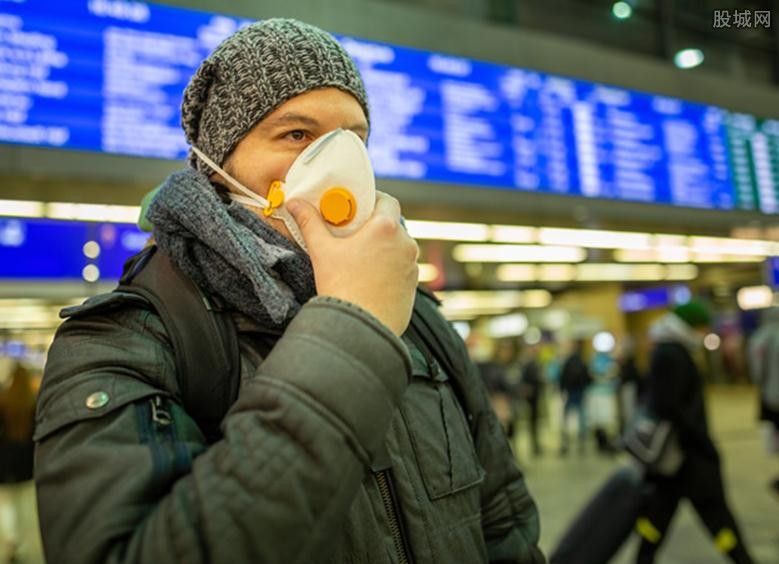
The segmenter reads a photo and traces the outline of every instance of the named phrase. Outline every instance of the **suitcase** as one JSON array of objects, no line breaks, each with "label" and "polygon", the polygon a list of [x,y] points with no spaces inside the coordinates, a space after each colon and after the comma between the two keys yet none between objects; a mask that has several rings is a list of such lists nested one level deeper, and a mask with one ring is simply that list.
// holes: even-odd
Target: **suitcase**
[{"label": "suitcase", "polygon": [[596,493],[574,519],[552,552],[549,564],[606,564],[619,549],[631,532],[645,502],[651,494],[651,487],[644,482],[642,472],[636,467],[627,466],[617,470]]}]

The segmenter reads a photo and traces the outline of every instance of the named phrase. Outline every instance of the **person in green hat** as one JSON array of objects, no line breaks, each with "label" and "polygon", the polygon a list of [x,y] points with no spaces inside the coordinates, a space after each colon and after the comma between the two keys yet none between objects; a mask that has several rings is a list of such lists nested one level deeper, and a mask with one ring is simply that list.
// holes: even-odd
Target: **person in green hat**
[{"label": "person in green hat", "polygon": [[744,564],[752,562],[733,514],[727,503],[720,465],[719,454],[708,430],[702,380],[692,354],[702,344],[703,336],[709,332],[712,322],[710,311],[704,303],[695,300],[678,305],[650,328],[649,336],[654,345],[651,355],[646,402],[648,410],[658,418],[671,421],[684,454],[684,462],[673,476],[662,476],[649,473],[646,479],[656,485],[656,490],[637,521],[636,528],[641,540],[636,563],[643,564],[654,562],[656,554],[664,540],[673,516],[682,497],[689,500],[712,536],[716,548],[733,562]]}]

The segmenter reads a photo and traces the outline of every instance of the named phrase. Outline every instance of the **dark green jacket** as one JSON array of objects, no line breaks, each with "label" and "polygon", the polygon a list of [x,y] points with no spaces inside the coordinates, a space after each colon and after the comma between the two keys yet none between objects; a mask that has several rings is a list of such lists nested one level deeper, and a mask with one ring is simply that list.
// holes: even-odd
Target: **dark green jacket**
[{"label": "dark green jacket", "polygon": [[[174,563],[395,563],[404,551],[420,563],[544,562],[537,546],[539,527],[537,511],[480,385],[470,387],[470,403],[477,406],[475,441],[445,373],[432,377],[421,353],[358,307],[330,298],[315,298],[303,307],[264,361],[257,346],[259,328],[242,316],[235,315],[241,344],[242,380],[238,399],[223,421],[224,438],[209,446],[194,422],[181,407],[172,350],[159,317],[143,303],[86,307],[62,325],[49,353],[37,414],[36,478],[42,536],[48,564],[113,562]],[[478,376],[468,361],[469,375],[477,383]]]}]

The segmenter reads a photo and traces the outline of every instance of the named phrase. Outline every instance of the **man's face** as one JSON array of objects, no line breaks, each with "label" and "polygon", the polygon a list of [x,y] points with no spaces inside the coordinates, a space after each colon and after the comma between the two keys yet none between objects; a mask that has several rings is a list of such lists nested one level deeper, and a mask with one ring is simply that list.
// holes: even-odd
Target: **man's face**
[{"label": "man's face", "polygon": [[[266,197],[270,184],[276,180],[284,180],[290,167],[299,154],[311,143],[323,134],[338,128],[351,130],[365,141],[368,134],[368,124],[361,106],[352,95],[336,88],[328,87],[307,92],[285,102],[251,129],[228,157],[224,165],[224,170],[245,186],[262,197]],[[260,209],[249,208],[287,238],[293,238],[282,221],[271,217],[265,217]],[[216,173],[212,178],[229,187]]]}]

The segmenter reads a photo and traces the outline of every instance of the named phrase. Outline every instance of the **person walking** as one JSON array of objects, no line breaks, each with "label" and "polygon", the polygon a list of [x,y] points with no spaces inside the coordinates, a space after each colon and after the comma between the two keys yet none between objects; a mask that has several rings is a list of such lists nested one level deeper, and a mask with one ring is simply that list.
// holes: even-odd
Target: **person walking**
[{"label": "person walking", "polygon": [[711,535],[718,550],[736,564],[750,564],[752,561],[734,516],[727,502],[721,469],[720,457],[708,429],[702,379],[692,355],[701,346],[703,337],[710,330],[711,316],[706,306],[696,300],[680,305],[657,321],[650,329],[649,335],[654,347],[651,354],[646,402],[646,407],[655,418],[671,421],[684,457],[678,472],[670,476],[649,473],[646,478],[656,489],[636,523],[637,531],[641,538],[636,564],[652,564],[665,538],[681,498],[689,500]]}]

